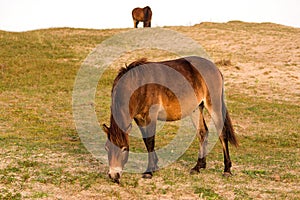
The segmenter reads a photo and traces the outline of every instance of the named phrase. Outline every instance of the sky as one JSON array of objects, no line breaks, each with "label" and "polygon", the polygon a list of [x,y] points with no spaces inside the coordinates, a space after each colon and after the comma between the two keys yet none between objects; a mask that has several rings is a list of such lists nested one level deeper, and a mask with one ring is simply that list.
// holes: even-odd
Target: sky
[{"label": "sky", "polygon": [[233,20],[237,20],[249,22],[271,22],[300,28],[300,0],[204,0],[180,0],[176,1],[172,0],[0,0],[0,30],[19,32],[38,29],[60,27],[89,28],[95,29],[122,28],[133,27],[131,12],[133,8],[138,7],[150,6],[153,12],[152,21],[152,27],[157,27],[179,25],[188,26],[203,22],[225,22]]}]

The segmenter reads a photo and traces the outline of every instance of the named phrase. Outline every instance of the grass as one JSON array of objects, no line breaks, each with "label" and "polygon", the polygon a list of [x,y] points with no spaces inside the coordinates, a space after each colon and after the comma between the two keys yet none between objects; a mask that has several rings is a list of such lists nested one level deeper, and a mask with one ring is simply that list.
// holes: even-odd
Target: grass
[{"label": "grass", "polygon": [[[299,99],[296,92],[289,90],[288,84],[292,85],[298,82],[299,58],[294,56],[287,67],[281,47],[276,45],[277,41],[299,37],[299,29],[265,23],[259,24],[238,22],[223,23],[205,23],[191,27],[169,27],[186,35],[202,44],[219,66],[226,80],[226,100],[241,146],[237,149],[230,147],[234,177],[226,178],[221,176],[223,168],[221,146],[217,144],[208,156],[207,169],[196,175],[190,176],[189,171],[195,164],[197,157],[198,143],[196,139],[186,152],[178,161],[156,172],[152,180],[142,180],[140,174],[125,173],[120,185],[112,184],[106,177],[107,166],[96,159],[86,150],[77,133],[72,114],[72,95],[75,78],[82,62],[96,45],[107,38],[124,30],[91,30],[62,28],[64,29],[49,29],[18,33],[0,32],[0,104],[1,108],[0,123],[0,199],[124,199],[128,198],[141,199],[298,199],[300,195],[299,186],[299,129]],[[105,72],[99,82],[96,95],[95,107],[100,124],[109,122],[110,93],[112,81],[117,73],[115,66],[121,66],[147,54],[150,60],[169,58],[168,53],[151,50],[147,52],[132,52],[125,55]],[[165,124],[157,138],[157,147],[163,147],[172,138],[177,129],[177,124]],[[131,139],[131,149],[136,152],[146,152],[138,132]],[[259,46],[260,41],[273,52],[264,55],[269,58],[257,60],[261,54],[260,49],[251,50]],[[287,68],[293,75],[293,82],[283,81],[285,77],[283,73]],[[299,52],[299,44],[288,44],[284,47]],[[271,76],[272,87],[260,76]],[[253,33],[257,40],[251,42],[241,38],[252,38]],[[262,63],[253,66],[248,72],[247,67],[255,63]],[[258,77],[255,70],[262,71]],[[250,73],[249,77],[243,74]],[[238,47],[239,51],[234,50]]]}]

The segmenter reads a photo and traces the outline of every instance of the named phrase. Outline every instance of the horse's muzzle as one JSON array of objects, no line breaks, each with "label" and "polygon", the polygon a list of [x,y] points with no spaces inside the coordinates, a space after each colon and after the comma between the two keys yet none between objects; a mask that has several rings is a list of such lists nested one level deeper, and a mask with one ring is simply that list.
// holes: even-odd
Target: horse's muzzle
[{"label": "horse's muzzle", "polygon": [[119,183],[118,184],[120,183],[121,173],[122,175],[122,170],[118,168],[114,168],[110,169],[108,173],[108,177],[115,183]]},{"label": "horse's muzzle", "polygon": [[109,178],[115,183],[118,183],[119,185],[120,181],[120,175],[121,174],[117,173],[113,175],[112,174],[108,174]]}]

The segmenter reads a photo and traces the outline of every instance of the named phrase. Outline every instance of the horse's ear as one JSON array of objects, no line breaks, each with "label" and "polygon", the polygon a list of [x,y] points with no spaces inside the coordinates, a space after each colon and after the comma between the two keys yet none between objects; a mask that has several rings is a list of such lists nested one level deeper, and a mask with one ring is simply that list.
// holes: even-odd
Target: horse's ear
[{"label": "horse's ear", "polygon": [[105,124],[103,124],[102,127],[103,130],[108,136],[109,132],[109,127]]}]

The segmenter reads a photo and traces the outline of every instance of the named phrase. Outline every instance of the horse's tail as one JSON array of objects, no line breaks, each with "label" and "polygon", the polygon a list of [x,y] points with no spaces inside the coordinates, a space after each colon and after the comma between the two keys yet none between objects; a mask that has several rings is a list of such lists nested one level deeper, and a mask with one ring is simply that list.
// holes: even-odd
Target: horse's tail
[{"label": "horse's tail", "polygon": [[[240,146],[239,145],[239,143],[234,131],[231,119],[229,115],[229,113],[224,100],[225,95],[224,90],[224,83],[223,81],[222,92],[222,98],[223,114],[224,124],[222,133],[225,138],[233,145],[236,147]],[[223,80],[223,76],[221,73],[222,78]]]},{"label": "horse's tail", "polygon": [[144,20],[151,20],[151,8],[148,6],[147,5],[144,9]]},{"label": "horse's tail", "polygon": [[229,113],[226,107],[226,113],[224,123],[223,131],[224,137],[226,137],[229,142],[236,147],[240,146],[239,145],[239,143],[234,131],[231,119],[229,115]]}]

